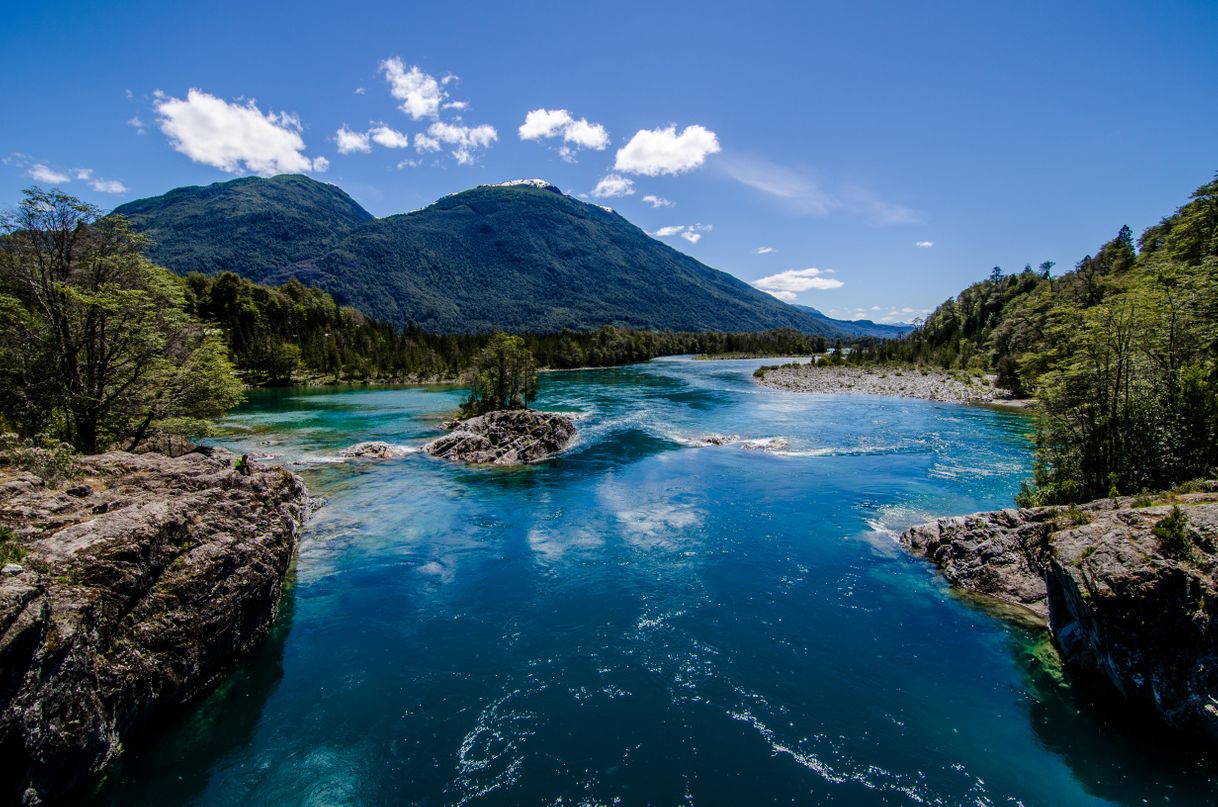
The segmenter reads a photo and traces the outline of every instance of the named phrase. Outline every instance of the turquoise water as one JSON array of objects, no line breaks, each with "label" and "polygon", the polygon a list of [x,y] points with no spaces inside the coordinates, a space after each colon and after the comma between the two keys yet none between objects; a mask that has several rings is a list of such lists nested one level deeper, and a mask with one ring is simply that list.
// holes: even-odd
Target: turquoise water
[{"label": "turquoise water", "polygon": [[[461,400],[454,389],[291,390],[256,394],[230,420],[222,444],[290,464],[327,503],[308,526],[281,618],[271,639],[187,715],[134,742],[103,801],[116,804],[599,804],[746,804],[780,802],[856,804],[1065,804],[1201,802],[1215,793],[1207,761],[1130,727],[1105,725],[1102,709],[1080,700],[1043,668],[1043,634],[1002,620],[950,591],[924,563],[900,553],[894,537],[903,526],[934,516],[1007,506],[1029,468],[1028,422],[1020,416],[980,408],[885,398],[795,395],[761,389],[750,380],[756,361],[704,362],[668,358],[637,366],[545,375],[539,407],[583,412],[578,445],[556,461],[519,469],[466,469],[417,454],[386,462],[339,462],[338,449],[368,438],[419,447]],[[733,446],[698,447],[708,432],[740,435]]]}]

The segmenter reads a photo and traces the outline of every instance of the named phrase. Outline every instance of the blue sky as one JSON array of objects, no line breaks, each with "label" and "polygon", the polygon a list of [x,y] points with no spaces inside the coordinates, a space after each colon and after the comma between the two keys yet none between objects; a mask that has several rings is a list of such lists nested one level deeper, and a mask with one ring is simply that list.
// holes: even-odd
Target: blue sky
[{"label": "blue sky", "polygon": [[613,208],[675,248],[790,299],[844,316],[907,321],[1000,265],[1009,270],[1051,259],[1063,270],[1128,224],[1138,232],[1180,204],[1218,169],[1218,2],[633,3],[255,4],[210,3],[26,4],[6,10],[0,41],[0,69],[7,78],[0,130],[0,198],[10,207],[38,176],[105,208],[182,185],[208,183],[250,173],[301,170],[338,185],[378,216],[420,208],[446,193],[512,178],[539,177]]}]

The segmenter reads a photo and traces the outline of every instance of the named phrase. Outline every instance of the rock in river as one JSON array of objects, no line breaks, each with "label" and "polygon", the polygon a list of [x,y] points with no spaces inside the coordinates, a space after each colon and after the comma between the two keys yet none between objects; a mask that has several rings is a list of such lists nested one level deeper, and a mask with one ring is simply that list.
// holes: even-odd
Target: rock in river
[{"label": "rock in river", "polygon": [[340,451],[340,456],[347,458],[382,459],[400,458],[413,452],[407,447],[396,445],[381,441],[369,441],[356,444]]},{"label": "rock in river", "polygon": [[[1083,680],[1105,680],[1134,712],[1155,713],[1169,726],[1218,738],[1218,494],[1192,493],[1139,501],[1131,499],[1102,500],[1074,508],[1030,508],[951,518],[912,528],[901,536],[902,545],[936,563],[953,584],[1024,607],[1047,620],[1055,643],[1067,667],[1088,674]],[[1164,544],[1153,530],[1171,511],[1171,505],[1179,505],[1188,522],[1183,550]]]},{"label": "rock in river", "polygon": [[233,455],[220,449],[175,457],[115,452],[80,459],[78,476],[64,491],[45,487],[36,476],[0,467],[0,524],[12,531],[5,555],[20,558],[0,575],[0,775],[0,802],[33,804],[61,802],[95,783],[120,753],[125,736],[150,717],[168,712],[205,690],[237,658],[263,638],[276,617],[283,580],[291,562],[308,503],[302,480],[280,468],[253,466],[247,476],[233,469]]},{"label": "rock in river", "polygon": [[574,418],[566,414],[520,409],[493,412],[473,418],[447,423],[450,433],[424,446],[424,451],[434,456],[474,464],[514,465],[543,460],[563,450],[576,435]]}]

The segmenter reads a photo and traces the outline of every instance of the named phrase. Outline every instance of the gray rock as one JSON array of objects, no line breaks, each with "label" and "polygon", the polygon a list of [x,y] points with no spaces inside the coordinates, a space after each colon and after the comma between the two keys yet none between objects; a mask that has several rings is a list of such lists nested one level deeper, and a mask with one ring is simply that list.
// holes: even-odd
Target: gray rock
[{"label": "gray rock", "polygon": [[[1132,499],[1102,500],[1075,508],[1043,508],[1009,510],[941,520],[912,528],[900,537],[903,545],[935,562],[953,584],[1021,606],[1046,620],[1066,667],[1086,673],[1079,685],[1103,679],[1137,711],[1157,714],[1168,726],[1218,739],[1218,507],[1218,495],[1206,493],[1170,497],[1169,504],[1136,508]],[[1166,555],[1152,528],[1170,513],[1170,504],[1180,504],[1192,531],[1192,556],[1182,559]]]},{"label": "gray rock", "polygon": [[21,573],[0,576],[0,747],[5,748],[0,802],[58,802],[96,782],[121,751],[123,738],[152,716],[168,712],[205,690],[220,674],[264,636],[276,617],[282,583],[294,552],[308,496],[300,479],[278,468],[254,466],[247,477],[234,471],[232,454],[219,450],[172,458],[154,453],[138,455],[117,452],[80,459],[80,472],[90,491],[66,492],[18,484],[4,486],[0,500],[0,523],[10,528],[26,551]]},{"label": "gray rock", "polygon": [[576,435],[574,419],[569,415],[528,410],[509,410],[496,412],[452,423],[450,433],[424,446],[424,451],[433,456],[474,464],[512,465],[539,461],[551,457],[565,448]]},{"label": "gray rock", "polygon": [[399,458],[411,453],[406,447],[391,444],[381,441],[369,441],[356,444],[340,451],[340,456],[347,458],[382,459]]}]

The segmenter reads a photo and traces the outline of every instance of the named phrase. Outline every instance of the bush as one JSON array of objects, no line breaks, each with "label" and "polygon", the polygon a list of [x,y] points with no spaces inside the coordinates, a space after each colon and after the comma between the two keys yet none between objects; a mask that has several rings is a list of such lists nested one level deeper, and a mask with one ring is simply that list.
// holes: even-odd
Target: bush
[{"label": "bush", "polygon": [[1173,506],[1171,513],[1158,522],[1153,528],[1152,532],[1159,542],[1160,548],[1166,556],[1179,560],[1187,560],[1192,558],[1194,553],[1192,534],[1187,517],[1178,506]]},{"label": "bush", "polygon": [[73,449],[67,444],[42,435],[34,439],[22,438],[12,433],[0,434],[0,463],[12,465],[38,476],[47,487],[54,487],[74,474],[76,461]]},{"label": "bush", "polygon": [[28,552],[24,547],[17,543],[11,529],[4,527],[0,527],[0,565],[11,563],[18,563],[22,561]]}]

